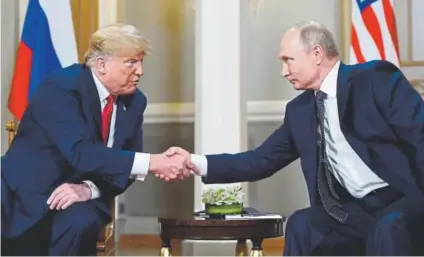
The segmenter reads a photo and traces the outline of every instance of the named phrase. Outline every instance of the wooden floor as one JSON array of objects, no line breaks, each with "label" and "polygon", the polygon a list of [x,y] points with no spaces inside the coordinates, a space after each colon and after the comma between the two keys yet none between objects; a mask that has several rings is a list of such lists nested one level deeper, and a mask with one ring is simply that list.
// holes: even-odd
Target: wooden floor
[{"label": "wooden floor", "polygon": [[[111,254],[114,256],[158,256],[160,247],[160,240],[157,236],[149,235],[123,235],[117,245],[115,251]],[[264,240],[263,245],[263,254],[266,256],[281,256],[284,245],[284,238],[279,238],[277,239],[270,239]],[[173,240],[171,243],[173,247],[172,252],[172,256],[181,256],[181,241]]]}]

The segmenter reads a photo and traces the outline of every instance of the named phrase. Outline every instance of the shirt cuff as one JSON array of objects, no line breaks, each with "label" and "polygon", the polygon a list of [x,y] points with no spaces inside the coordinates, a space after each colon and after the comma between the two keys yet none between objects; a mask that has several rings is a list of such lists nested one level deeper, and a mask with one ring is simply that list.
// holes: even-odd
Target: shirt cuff
[{"label": "shirt cuff", "polygon": [[101,193],[97,186],[91,181],[87,180],[86,180],[82,182],[86,184],[89,186],[89,187],[91,191],[91,198],[92,200],[95,199],[99,198],[101,195]]},{"label": "shirt cuff", "polygon": [[191,156],[190,158],[192,163],[196,166],[199,171],[201,176],[204,177],[208,176],[207,175],[207,160],[206,156],[203,155],[191,154]]},{"label": "shirt cuff", "polygon": [[133,177],[137,180],[141,181],[145,181],[144,180],[148,173],[150,158],[150,154],[146,153],[135,153],[135,156],[131,172],[131,177]]}]

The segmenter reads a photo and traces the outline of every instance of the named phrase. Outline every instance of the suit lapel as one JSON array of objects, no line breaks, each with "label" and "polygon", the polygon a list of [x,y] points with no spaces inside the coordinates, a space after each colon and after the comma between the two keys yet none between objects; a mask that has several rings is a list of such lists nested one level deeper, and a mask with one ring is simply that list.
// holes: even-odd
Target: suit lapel
[{"label": "suit lapel", "polygon": [[352,115],[345,115],[349,113],[352,114],[353,111],[355,111],[352,106],[351,99],[350,95],[352,91],[352,82],[350,73],[350,69],[348,66],[341,63],[339,70],[337,85],[337,101],[339,113],[339,118],[340,128],[347,141],[352,148],[362,160],[364,163],[370,167],[370,163],[371,161],[369,151],[367,145],[362,142],[358,138],[354,136],[354,132],[351,125],[353,121],[351,118],[349,121],[349,116],[352,117]]},{"label": "suit lapel", "polygon": [[346,64],[340,63],[339,72],[338,70],[337,87],[337,102],[339,114],[339,119],[341,126],[343,123],[343,119],[346,112],[351,86],[351,81],[349,77],[349,68]]},{"label": "suit lapel", "polygon": [[122,97],[118,99],[117,104],[117,110],[115,126],[115,134],[113,148],[121,148],[122,145],[129,125],[130,119],[128,119],[127,114],[128,116],[127,111],[128,113],[127,107],[124,102]]},{"label": "suit lapel", "polygon": [[88,98],[89,103],[91,112],[92,112],[95,125],[96,134],[99,139],[102,139],[101,130],[101,107],[99,95],[90,69],[88,67],[84,66],[83,67],[83,77],[82,75],[84,85],[86,85]]},{"label": "suit lapel", "polygon": [[[117,105],[114,139],[113,148],[121,148],[124,142],[125,136],[129,133],[134,121],[130,118],[131,116],[131,105],[133,97],[131,94],[127,96],[119,96],[116,103]],[[82,78],[81,84],[86,86],[89,105],[92,113],[95,125],[96,135],[98,139],[102,141],[101,129],[101,107],[99,95],[90,69],[83,65]]]},{"label": "suit lapel", "polygon": [[[313,91],[303,93],[306,94],[301,104],[297,105],[295,110],[292,111],[297,117],[291,120],[297,124],[293,126],[293,129],[297,135],[297,138],[301,138],[299,141],[301,154],[302,158],[305,158],[304,167],[305,175],[309,178],[307,179],[308,187],[312,190],[309,192],[315,192],[316,185],[315,184],[316,179],[317,163],[317,126],[316,107],[314,93]],[[311,201],[314,202],[316,197],[312,197],[313,193],[311,195]]]},{"label": "suit lapel", "polygon": [[[294,108],[293,112],[298,118],[294,118],[292,122],[295,122],[294,133],[298,134],[303,139],[300,141],[303,145],[302,149],[307,149],[307,150],[311,149],[311,142],[317,142],[317,126],[316,107],[314,95],[314,91],[308,91],[303,94],[306,94],[301,103]],[[315,148],[315,145],[312,147]]]}]

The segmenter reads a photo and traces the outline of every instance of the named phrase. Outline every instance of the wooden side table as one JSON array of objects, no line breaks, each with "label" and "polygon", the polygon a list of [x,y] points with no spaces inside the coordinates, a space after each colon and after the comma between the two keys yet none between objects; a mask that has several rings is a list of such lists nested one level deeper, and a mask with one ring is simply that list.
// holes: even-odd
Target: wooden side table
[{"label": "wooden side table", "polygon": [[162,247],[160,251],[160,256],[171,256],[171,239],[196,240],[237,240],[237,244],[235,250],[236,256],[247,256],[247,251],[246,240],[251,240],[253,245],[249,256],[262,256],[262,239],[279,237],[284,235],[283,228],[284,217],[278,218],[277,217],[265,218],[254,217],[250,219],[210,219],[200,218],[193,216],[176,215],[178,216],[158,217],[161,228],[160,236],[162,241]]}]

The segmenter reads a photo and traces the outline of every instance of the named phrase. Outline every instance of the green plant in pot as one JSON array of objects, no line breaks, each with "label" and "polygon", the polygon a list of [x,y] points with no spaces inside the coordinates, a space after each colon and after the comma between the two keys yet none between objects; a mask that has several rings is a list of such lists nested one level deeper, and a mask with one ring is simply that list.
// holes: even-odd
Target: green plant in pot
[{"label": "green plant in pot", "polygon": [[243,209],[243,197],[244,195],[241,187],[237,185],[237,186],[217,188],[211,188],[202,193],[202,201],[205,205],[206,214],[211,215],[217,215],[238,214],[242,213]]}]

